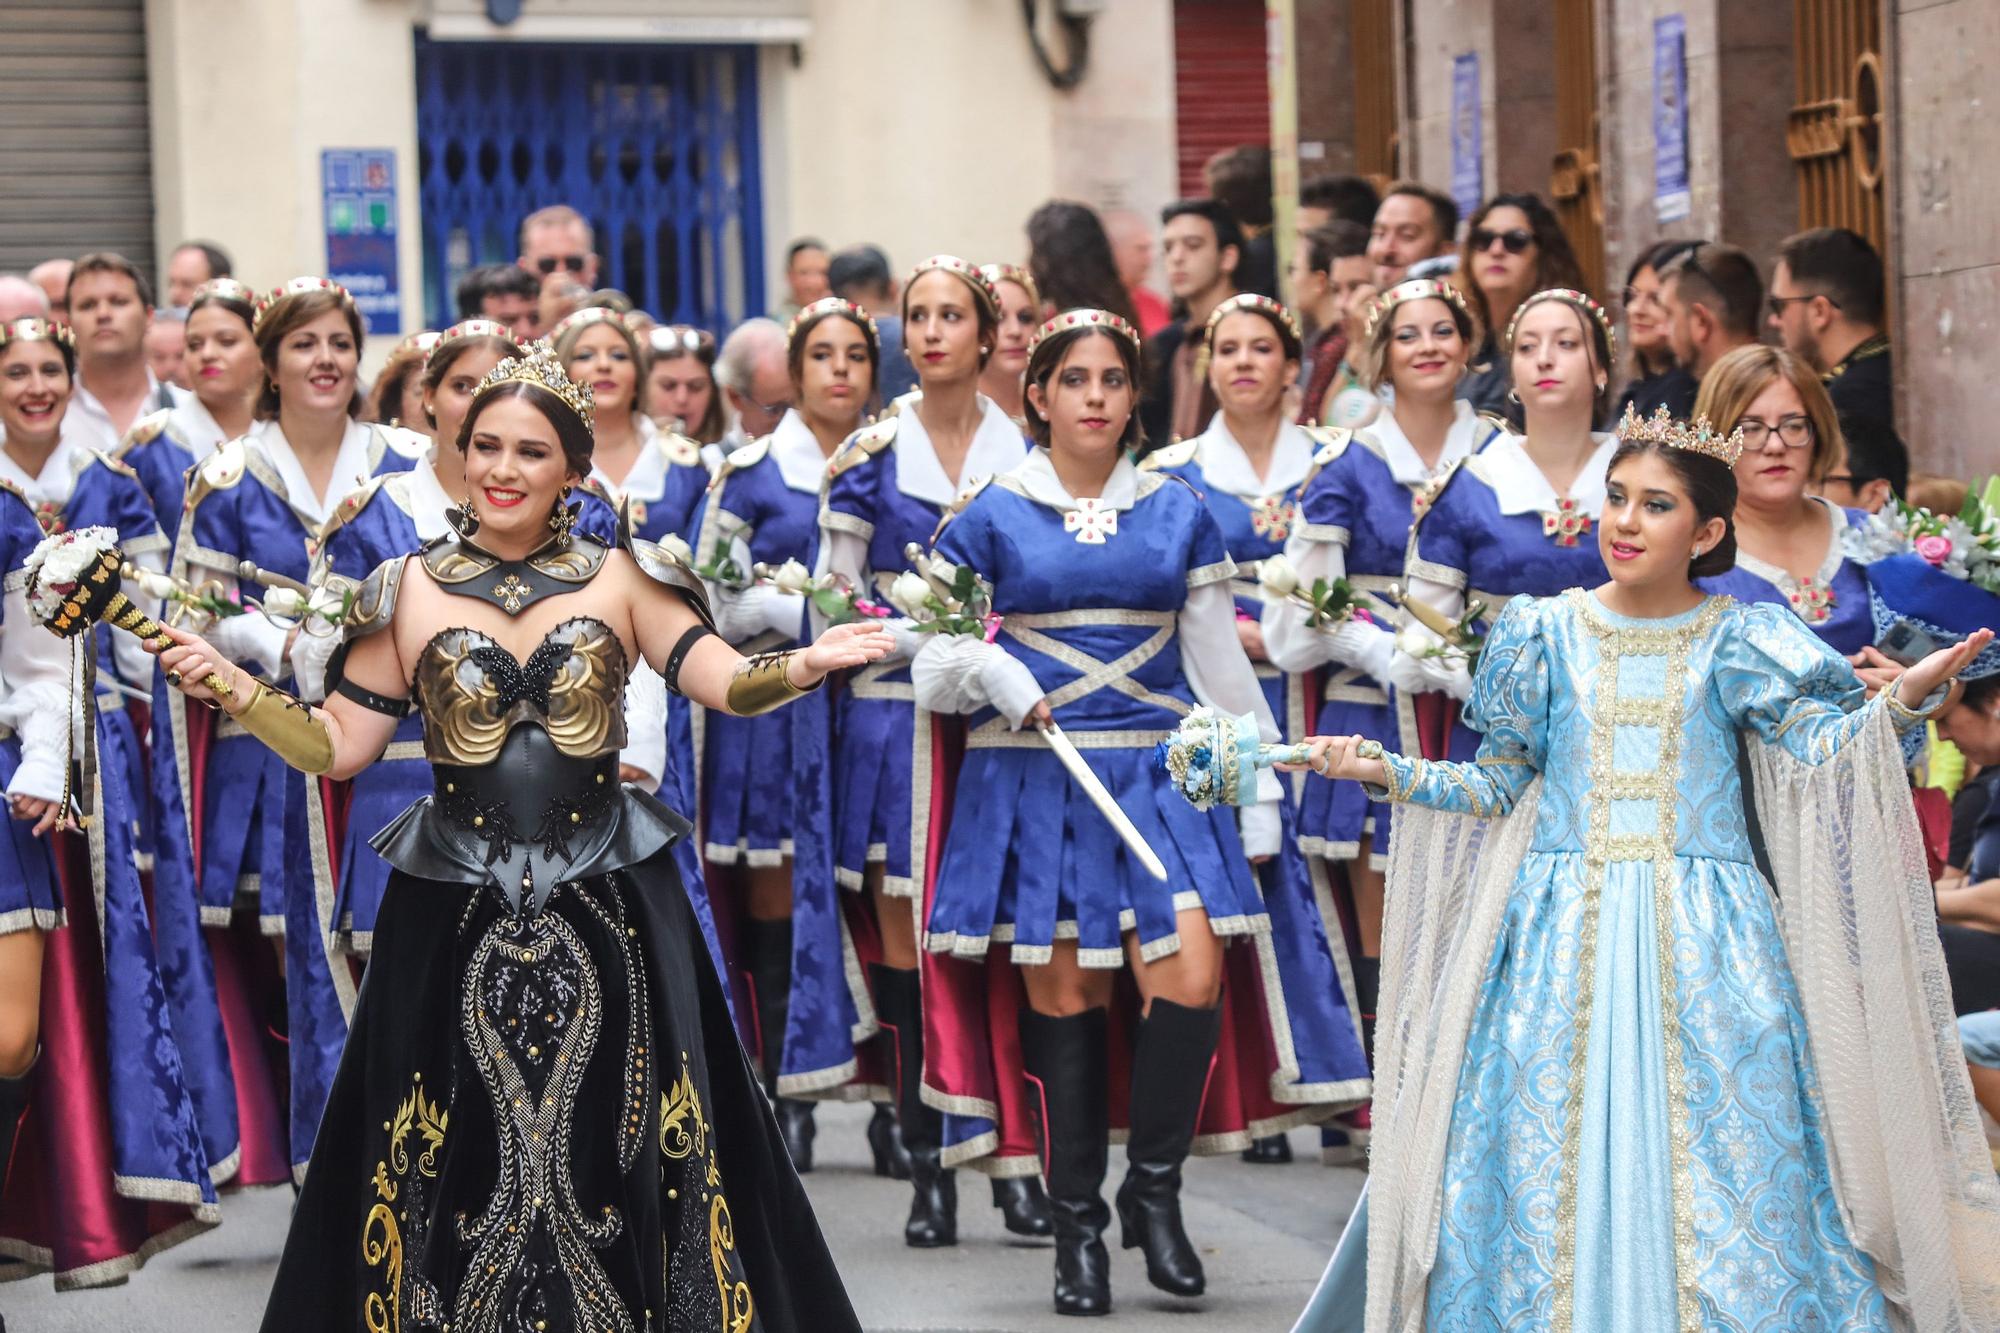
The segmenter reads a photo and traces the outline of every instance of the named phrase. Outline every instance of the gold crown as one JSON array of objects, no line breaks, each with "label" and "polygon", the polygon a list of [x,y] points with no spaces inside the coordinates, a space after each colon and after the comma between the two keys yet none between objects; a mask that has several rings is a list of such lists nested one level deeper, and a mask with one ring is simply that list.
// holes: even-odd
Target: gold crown
[{"label": "gold crown", "polygon": [[1092,326],[1105,328],[1121,333],[1130,340],[1135,349],[1143,351],[1142,340],[1137,330],[1127,321],[1115,313],[1099,309],[1072,309],[1055,315],[1041,326],[1030,341],[1027,350],[1031,359],[1038,347],[1047,337],[1073,329]]},{"label": "gold crown", "polygon": [[1295,345],[1303,343],[1302,331],[1293,313],[1281,303],[1267,296],[1254,293],[1240,293],[1219,303],[1210,314],[1203,332],[1204,348],[1212,342],[1215,329],[1227,314],[1250,310],[1265,315],[1281,324],[1290,335]]},{"label": "gold crown", "polygon": [[473,395],[474,403],[505,384],[522,383],[535,385],[553,394],[575,413],[587,430],[593,429],[594,419],[594,396],[589,387],[575,383],[567,376],[549,341],[544,339],[528,344],[521,356],[504,359],[483,379]]},{"label": "gold crown", "polygon": [[1606,342],[1610,360],[1615,362],[1617,354],[1617,338],[1607,312],[1602,305],[1586,293],[1572,289],[1554,288],[1536,292],[1523,301],[1510,320],[1505,333],[1504,345],[1511,350],[1522,317],[1531,307],[1544,302],[1555,301],[1570,305],[1584,312],[1595,320]]},{"label": "gold crown", "polygon": [[15,342],[49,341],[74,352],[74,335],[69,326],[61,322],[30,316],[0,323],[0,349]]},{"label": "gold crown", "polygon": [[865,309],[850,301],[830,296],[817,299],[800,308],[786,325],[786,342],[789,347],[803,327],[824,317],[836,315],[844,317],[863,327],[872,347],[880,347],[880,334],[875,322]]},{"label": "gold crown", "polygon": [[1443,278],[1424,278],[1404,281],[1381,293],[1370,305],[1364,329],[1364,340],[1371,340],[1381,320],[1402,304],[1421,299],[1440,299],[1452,306],[1470,323],[1476,323],[1464,295],[1455,284]]},{"label": "gold crown", "polygon": [[256,302],[253,321],[253,333],[263,325],[269,312],[285,299],[318,291],[330,291],[337,294],[343,307],[352,309],[354,303],[350,292],[343,286],[325,277],[308,275],[294,278],[275,288]]},{"label": "gold crown", "polygon": [[1042,302],[1038,287],[1030,270],[1024,266],[1001,262],[981,265],[980,271],[997,292],[998,284],[1003,281],[1011,282],[1020,287],[1028,294],[1030,308],[1039,312]]},{"label": "gold crown", "polygon": [[520,348],[520,341],[510,327],[496,321],[480,318],[474,318],[459,322],[434,335],[434,340],[429,347],[425,360],[426,371],[440,350],[459,340],[480,337],[495,337],[502,338]]},{"label": "gold crown", "polygon": [[1687,422],[1676,421],[1668,407],[1660,406],[1650,418],[1641,418],[1633,405],[1628,404],[1624,418],[1619,423],[1616,433],[1621,441],[1640,442],[1702,454],[1734,467],[1743,452],[1743,437],[1740,427],[1726,436],[1714,428],[1706,416]]},{"label": "gold crown", "polygon": [[928,258],[915,266],[904,283],[904,300],[907,305],[907,292],[918,278],[929,272],[940,271],[952,273],[966,283],[989,314],[997,317],[1000,309],[998,293],[993,283],[980,267],[955,256],[940,254]]}]

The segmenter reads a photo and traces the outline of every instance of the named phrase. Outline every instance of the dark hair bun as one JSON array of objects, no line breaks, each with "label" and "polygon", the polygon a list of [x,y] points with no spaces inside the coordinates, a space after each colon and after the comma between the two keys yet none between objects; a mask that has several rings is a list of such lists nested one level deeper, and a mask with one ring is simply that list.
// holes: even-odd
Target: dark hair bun
[{"label": "dark hair bun", "polygon": [[1726,517],[1724,534],[1716,544],[1690,563],[1688,575],[1691,580],[1695,580],[1719,576],[1732,570],[1736,565],[1737,543],[1733,519]]}]

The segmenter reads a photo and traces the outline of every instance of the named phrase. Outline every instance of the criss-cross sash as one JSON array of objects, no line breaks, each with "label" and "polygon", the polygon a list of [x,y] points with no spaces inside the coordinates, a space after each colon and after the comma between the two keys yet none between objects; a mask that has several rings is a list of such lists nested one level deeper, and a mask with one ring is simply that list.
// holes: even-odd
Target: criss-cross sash
[{"label": "criss-cross sash", "polygon": [[[1044,700],[1052,712],[1100,690],[1111,689],[1138,701],[1182,717],[1191,709],[1187,702],[1146,688],[1132,675],[1174,642],[1177,612],[1105,608],[1087,608],[1039,614],[1013,613],[1004,616],[1001,630],[1026,648],[1080,672],[1077,678],[1048,692]],[[1106,662],[1047,632],[1093,626],[1149,626],[1153,631],[1133,647]],[[1064,727],[1064,733],[1078,749],[1150,748],[1171,735],[1169,730],[1081,730]],[[1006,719],[995,717],[971,729],[967,739],[968,748],[1042,748],[1046,742],[1033,732],[1010,730]]]}]

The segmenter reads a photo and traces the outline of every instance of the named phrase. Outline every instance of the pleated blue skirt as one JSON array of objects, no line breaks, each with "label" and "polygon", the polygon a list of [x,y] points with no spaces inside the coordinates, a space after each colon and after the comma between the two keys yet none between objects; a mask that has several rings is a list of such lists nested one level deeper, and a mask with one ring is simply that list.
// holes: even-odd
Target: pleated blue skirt
[{"label": "pleated blue skirt", "polygon": [[745,719],[710,710],[703,717],[701,800],[704,808],[706,856],[720,864],[775,865],[792,853],[796,776],[793,771],[792,719],[782,709]]},{"label": "pleated blue skirt", "polygon": [[[1372,837],[1372,857],[1378,866],[1385,863],[1392,817],[1390,804],[1370,799],[1359,782],[1308,781],[1302,788],[1298,823],[1301,849],[1306,855],[1336,860],[1354,859],[1362,836]],[[1313,730],[1317,735],[1334,736],[1362,735],[1396,751],[1401,746],[1392,705],[1330,699],[1322,703]]]},{"label": "pleated blue skirt", "polygon": [[873,862],[884,865],[885,884],[891,892],[910,893],[914,877],[911,865],[915,705],[907,700],[856,697],[850,693],[841,700],[834,758],[835,824],[834,850],[837,875],[845,887],[860,889],[866,867]]},{"label": "pleated blue skirt", "polygon": [[[64,924],[63,901],[47,837],[37,839],[31,834],[31,822],[11,817],[10,811],[4,834],[0,834],[0,935],[31,929],[52,930]],[[11,782],[22,761],[20,740],[10,736],[0,742],[0,790]]]}]

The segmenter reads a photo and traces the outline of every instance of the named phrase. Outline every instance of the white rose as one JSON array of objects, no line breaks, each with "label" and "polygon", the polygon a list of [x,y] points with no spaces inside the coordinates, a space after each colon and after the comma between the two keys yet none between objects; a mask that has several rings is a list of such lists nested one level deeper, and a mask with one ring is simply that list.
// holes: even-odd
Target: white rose
[{"label": "white rose", "polygon": [[1282,554],[1275,554],[1259,562],[1258,569],[1258,582],[1267,599],[1282,600],[1298,589],[1300,580],[1297,572]]},{"label": "white rose", "polygon": [[666,534],[658,544],[661,550],[682,562],[690,565],[694,564],[694,552],[686,541],[676,534]]},{"label": "white rose", "polygon": [[1436,642],[1424,628],[1415,624],[1407,624],[1397,631],[1395,637],[1395,649],[1409,658],[1421,659],[1434,650]]},{"label": "white rose", "polygon": [[269,589],[259,604],[265,615],[288,618],[298,618],[305,612],[308,602],[306,597],[294,589],[280,587]]},{"label": "white rose", "polygon": [[156,599],[164,600],[170,597],[176,589],[174,581],[166,575],[147,569],[141,568],[136,571],[136,580],[147,595]]},{"label": "white rose", "polygon": [[905,571],[897,576],[888,591],[887,596],[892,605],[909,617],[918,618],[926,613],[926,602],[932,591],[927,581],[920,575],[912,571]]},{"label": "white rose", "polygon": [[810,588],[812,581],[810,573],[798,560],[788,558],[774,572],[771,577],[773,584],[780,590],[789,594],[802,594]]}]

